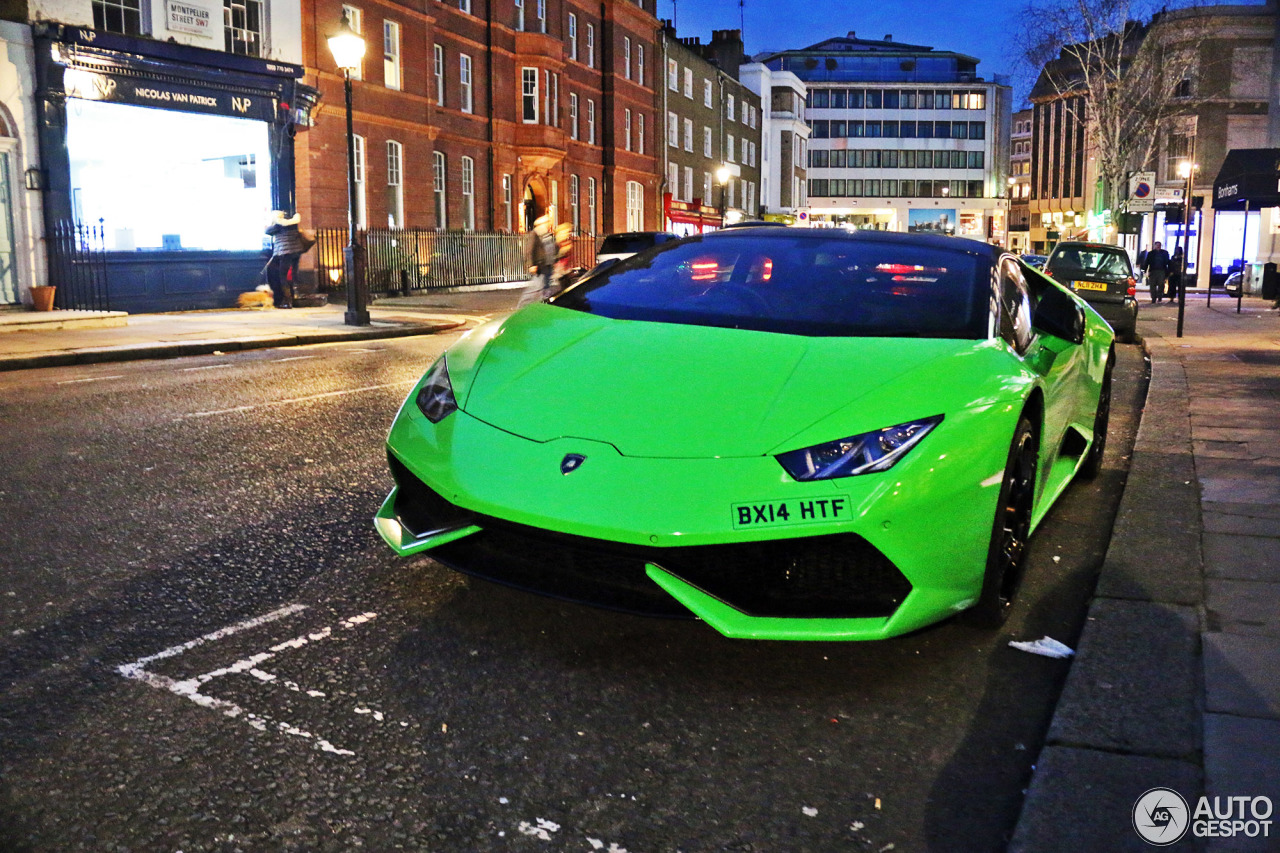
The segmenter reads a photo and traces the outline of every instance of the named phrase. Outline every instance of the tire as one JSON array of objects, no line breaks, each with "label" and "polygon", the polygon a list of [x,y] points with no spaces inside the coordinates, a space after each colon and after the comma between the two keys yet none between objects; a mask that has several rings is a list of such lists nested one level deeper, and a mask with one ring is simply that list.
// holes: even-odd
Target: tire
[{"label": "tire", "polygon": [[1112,374],[1115,361],[1114,352],[1109,355],[1102,382],[1099,400],[1094,419],[1094,439],[1087,456],[1077,475],[1085,480],[1093,480],[1101,471],[1105,449],[1112,395]]},{"label": "tire", "polygon": [[965,621],[979,628],[994,629],[1001,627],[1007,620],[1023,576],[1030,532],[1038,457],[1038,439],[1032,422],[1024,415],[1019,422],[1012,441],[998,499],[981,594],[976,604],[965,613]]}]

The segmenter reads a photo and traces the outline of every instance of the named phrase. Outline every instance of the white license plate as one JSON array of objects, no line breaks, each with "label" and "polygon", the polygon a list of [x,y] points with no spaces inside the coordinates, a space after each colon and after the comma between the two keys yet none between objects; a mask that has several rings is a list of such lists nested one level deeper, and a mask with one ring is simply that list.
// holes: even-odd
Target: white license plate
[{"label": "white license plate", "polygon": [[1108,288],[1106,283],[1087,281],[1076,281],[1074,284],[1076,290],[1102,291],[1105,292]]}]

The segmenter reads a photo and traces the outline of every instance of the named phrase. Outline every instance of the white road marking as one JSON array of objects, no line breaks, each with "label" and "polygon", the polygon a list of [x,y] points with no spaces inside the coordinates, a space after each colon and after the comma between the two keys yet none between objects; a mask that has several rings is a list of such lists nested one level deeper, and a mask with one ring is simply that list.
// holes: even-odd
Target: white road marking
[{"label": "white road marking", "polygon": [[226,368],[234,366],[232,363],[220,363],[220,364],[183,368],[179,369],[183,372],[217,369]]},{"label": "white road marking", "polygon": [[186,419],[209,417],[224,414],[252,411],[256,409],[305,402],[322,399],[414,384],[419,380],[415,378],[398,382],[323,393],[256,404],[240,406],[223,409],[191,413],[177,416],[174,420],[179,421]]},{"label": "white road marking", "polygon": [[123,378],[125,375],[108,375],[110,376],[92,377],[59,381],[55,384],[60,385],[94,382]]},{"label": "white road marking", "polygon": [[[218,711],[230,718],[241,718],[252,727],[260,731],[276,730],[291,736],[313,741],[316,747],[327,752],[344,756],[354,756],[353,751],[338,747],[326,739],[288,723],[250,712],[235,703],[200,692],[203,686],[217,678],[245,673],[263,683],[277,682],[277,676],[262,669],[258,666],[285,651],[294,650],[335,636],[331,626],[271,646],[269,651],[258,653],[194,677],[180,680],[148,671],[145,667],[156,661],[175,657],[195,647],[220,640],[238,633],[288,617],[307,609],[305,605],[295,604],[232,625],[117,667],[117,672],[123,676],[184,697],[202,707]],[[341,628],[348,630],[377,618],[377,613],[365,612],[348,618],[339,623]],[[322,691],[304,690],[294,683],[285,681],[286,688],[317,698],[324,698]],[[376,719],[381,720],[383,715],[376,711]]]},{"label": "white road marking", "polygon": [[557,832],[560,828],[559,824],[540,818],[536,818],[536,824],[531,824],[526,821],[521,821],[518,825],[518,831],[526,835],[546,841],[551,841],[551,833]]},{"label": "white road marking", "polygon": [[297,356],[274,359],[270,360],[278,363],[281,362],[285,362],[318,358],[314,355],[305,355],[303,356]]},{"label": "white road marking", "polygon": [[139,669],[154,661],[178,655],[190,649],[208,642],[212,642],[292,615],[307,609],[306,605],[294,604],[279,609],[212,632],[196,639],[170,648],[119,668],[120,673],[128,677],[132,677],[127,670],[134,668]]}]

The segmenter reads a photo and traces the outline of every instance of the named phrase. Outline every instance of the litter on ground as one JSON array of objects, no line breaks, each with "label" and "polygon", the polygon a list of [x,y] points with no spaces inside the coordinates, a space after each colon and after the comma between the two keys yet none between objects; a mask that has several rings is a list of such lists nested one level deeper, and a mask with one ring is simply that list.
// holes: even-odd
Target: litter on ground
[{"label": "litter on ground", "polygon": [[1074,651],[1064,644],[1046,636],[1038,640],[1028,642],[1018,641],[1010,641],[1009,646],[1016,649],[1038,655],[1054,658],[1066,658],[1073,655]]}]

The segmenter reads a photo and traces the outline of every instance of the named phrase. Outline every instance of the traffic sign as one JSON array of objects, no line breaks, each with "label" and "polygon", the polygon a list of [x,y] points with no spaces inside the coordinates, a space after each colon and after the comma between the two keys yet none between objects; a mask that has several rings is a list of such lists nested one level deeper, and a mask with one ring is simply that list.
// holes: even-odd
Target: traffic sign
[{"label": "traffic sign", "polygon": [[1128,208],[1130,212],[1149,212],[1154,210],[1154,201],[1153,196],[1155,176],[1155,172],[1135,172],[1130,175]]},{"label": "traffic sign", "polygon": [[1180,201],[1183,196],[1183,188],[1155,187],[1152,192],[1152,198],[1156,201]]}]

